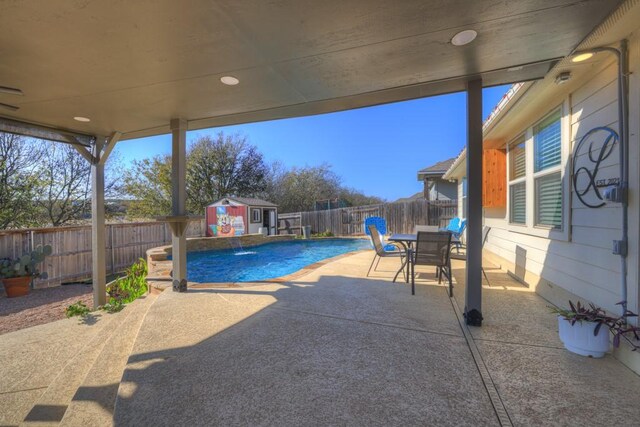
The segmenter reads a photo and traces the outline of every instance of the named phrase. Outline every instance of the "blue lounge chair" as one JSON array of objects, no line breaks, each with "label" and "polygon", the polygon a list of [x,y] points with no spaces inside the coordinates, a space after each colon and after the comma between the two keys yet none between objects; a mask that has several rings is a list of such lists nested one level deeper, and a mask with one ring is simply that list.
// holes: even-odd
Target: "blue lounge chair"
[{"label": "blue lounge chair", "polygon": [[374,249],[374,243],[369,230],[369,225],[374,225],[379,234],[381,241],[385,251],[393,251],[398,250],[397,246],[390,244],[385,244],[384,238],[387,233],[387,227],[386,220],[381,217],[369,217],[365,219],[363,228],[365,232],[371,239],[371,245]]},{"label": "blue lounge chair", "polygon": [[455,217],[450,220],[449,224],[444,228],[440,230],[445,231],[449,231],[452,236],[452,243],[458,251],[463,245],[461,238],[466,227],[467,221],[466,219],[462,219]]}]

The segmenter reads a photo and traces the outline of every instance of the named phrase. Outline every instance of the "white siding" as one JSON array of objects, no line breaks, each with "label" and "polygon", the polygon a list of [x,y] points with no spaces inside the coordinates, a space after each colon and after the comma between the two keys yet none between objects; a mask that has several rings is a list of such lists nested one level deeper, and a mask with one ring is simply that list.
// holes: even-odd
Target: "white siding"
[{"label": "white siding", "polygon": [[[568,241],[548,239],[514,231],[515,227],[507,225],[505,209],[485,209],[485,224],[492,228],[484,248],[515,264],[517,247],[519,253],[526,252],[525,267],[527,271],[611,311],[619,311],[615,304],[620,300],[620,257],[612,254],[612,240],[621,238],[621,207],[613,203],[597,209],[587,208],[572,194],[565,194],[565,209],[571,208]],[[618,120],[616,67],[614,63],[602,72],[593,75],[591,79],[576,90],[569,96],[570,152],[574,152],[576,144],[585,133],[597,126],[608,126],[618,132]],[[618,152],[619,146],[615,147],[611,155],[601,166],[599,177],[619,177]],[[634,288],[630,293],[630,308],[637,308],[637,261],[637,253],[629,259],[629,287]],[[638,163],[637,134],[631,140],[632,151],[630,155],[632,167]],[[632,201],[637,205],[638,185],[632,181],[631,186]],[[630,99],[631,111],[638,111],[638,99]],[[638,236],[631,235],[632,245],[637,246]],[[632,56],[633,65],[637,69],[638,58]],[[532,214],[532,206],[528,206],[528,214]],[[632,116],[631,120],[639,120]]]}]

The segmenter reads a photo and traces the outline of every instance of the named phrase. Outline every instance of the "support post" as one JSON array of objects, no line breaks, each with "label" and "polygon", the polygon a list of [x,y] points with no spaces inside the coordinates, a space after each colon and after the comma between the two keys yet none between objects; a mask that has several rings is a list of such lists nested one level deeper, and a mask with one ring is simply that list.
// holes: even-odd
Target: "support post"
[{"label": "support post", "polygon": [[106,244],[105,221],[104,198],[105,180],[104,173],[104,162],[99,161],[105,142],[105,137],[96,137],[93,156],[91,163],[91,210],[92,232],[92,272],[93,294],[93,303],[94,309],[102,305],[106,304]]},{"label": "support post", "polygon": [[483,144],[482,121],[482,80],[478,78],[467,83],[467,143],[466,147],[467,157],[467,225],[466,229],[467,239],[465,306],[465,317],[467,325],[476,326],[481,326],[482,320],[482,225],[482,185]]},{"label": "support post", "polygon": [[[170,123],[172,135],[172,215],[175,217],[186,215],[186,138],[187,122],[183,119],[172,119]],[[189,223],[185,221],[172,224],[172,265],[173,291],[186,292],[187,288],[186,261],[187,256],[185,231]]]}]

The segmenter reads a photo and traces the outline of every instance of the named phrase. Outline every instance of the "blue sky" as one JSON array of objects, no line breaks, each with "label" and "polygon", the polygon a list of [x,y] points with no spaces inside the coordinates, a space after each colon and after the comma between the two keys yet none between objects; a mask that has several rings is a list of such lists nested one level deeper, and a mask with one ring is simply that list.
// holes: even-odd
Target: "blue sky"
[{"label": "blue sky", "polygon": [[[318,165],[325,162],[331,164],[346,186],[392,201],[398,198],[409,196],[421,190],[422,186],[417,180],[417,171],[439,161],[456,156],[464,146],[466,135],[466,93],[457,93],[447,95],[329,114],[193,131],[187,133],[188,143],[202,135],[220,132],[246,135],[250,143],[257,146],[268,162],[278,160],[289,167],[293,166]],[[127,167],[132,160],[171,152],[171,139],[169,135],[120,142],[114,149]],[[510,86],[483,89],[483,117],[487,116]]]}]

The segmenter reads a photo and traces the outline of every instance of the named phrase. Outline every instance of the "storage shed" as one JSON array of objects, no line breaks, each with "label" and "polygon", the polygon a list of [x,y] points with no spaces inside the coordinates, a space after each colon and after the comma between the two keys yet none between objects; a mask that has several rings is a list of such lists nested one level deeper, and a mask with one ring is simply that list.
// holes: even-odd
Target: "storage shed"
[{"label": "storage shed", "polygon": [[233,197],[226,197],[207,206],[205,216],[207,227],[207,237],[224,237],[237,236],[245,234],[254,234],[262,232],[269,235],[273,235],[277,234],[277,205],[270,202],[255,198]]}]

